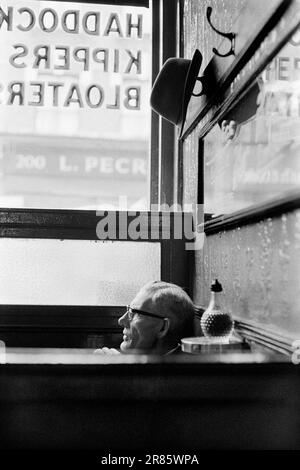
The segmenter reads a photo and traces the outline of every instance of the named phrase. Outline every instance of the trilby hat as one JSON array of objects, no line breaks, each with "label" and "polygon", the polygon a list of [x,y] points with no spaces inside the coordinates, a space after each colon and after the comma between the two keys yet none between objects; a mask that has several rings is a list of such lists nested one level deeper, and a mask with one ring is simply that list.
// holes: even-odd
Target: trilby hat
[{"label": "trilby hat", "polygon": [[202,62],[202,55],[197,48],[191,60],[182,58],[169,58],[164,64],[156,78],[151,91],[150,104],[155,111],[164,118],[177,126],[180,130],[180,137],[183,131],[189,100],[190,102],[191,95],[198,96],[202,93],[196,95],[192,93],[195,85]]}]

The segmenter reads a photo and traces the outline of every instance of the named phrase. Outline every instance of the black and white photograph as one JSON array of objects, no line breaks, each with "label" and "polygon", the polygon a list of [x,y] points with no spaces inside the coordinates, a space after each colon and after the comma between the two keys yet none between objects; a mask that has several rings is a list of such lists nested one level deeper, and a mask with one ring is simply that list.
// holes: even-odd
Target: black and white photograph
[{"label": "black and white photograph", "polygon": [[0,2],[0,453],[19,464],[78,464],[83,468],[141,468],[148,465],[202,466],[205,455],[217,458],[213,451],[300,451],[300,4],[299,0],[5,0]]}]

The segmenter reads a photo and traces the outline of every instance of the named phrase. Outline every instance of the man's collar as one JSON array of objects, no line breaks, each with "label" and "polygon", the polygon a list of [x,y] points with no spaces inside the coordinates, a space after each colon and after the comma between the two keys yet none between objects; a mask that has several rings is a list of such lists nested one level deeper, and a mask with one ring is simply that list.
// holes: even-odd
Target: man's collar
[{"label": "man's collar", "polygon": [[181,348],[181,345],[178,343],[175,348],[171,349],[171,350],[164,354],[164,356],[172,354]]}]

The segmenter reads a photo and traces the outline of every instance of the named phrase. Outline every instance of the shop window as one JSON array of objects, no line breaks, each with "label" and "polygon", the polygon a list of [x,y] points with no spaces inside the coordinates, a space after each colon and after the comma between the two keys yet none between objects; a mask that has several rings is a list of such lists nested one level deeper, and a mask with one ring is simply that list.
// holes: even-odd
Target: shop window
[{"label": "shop window", "polygon": [[152,24],[150,8],[115,4],[120,2],[77,3],[31,0],[25,5],[18,0],[1,2],[0,29],[0,63],[1,67],[0,92],[0,207],[79,209],[120,209],[120,195],[127,203],[127,209],[148,210],[150,137],[150,114],[149,97],[151,84]]}]

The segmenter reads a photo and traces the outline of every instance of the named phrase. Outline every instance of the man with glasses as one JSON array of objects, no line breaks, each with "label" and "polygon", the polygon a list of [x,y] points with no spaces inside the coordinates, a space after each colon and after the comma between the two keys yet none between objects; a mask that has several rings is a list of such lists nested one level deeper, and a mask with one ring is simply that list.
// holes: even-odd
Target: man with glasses
[{"label": "man with glasses", "polygon": [[[192,301],[188,295],[183,289],[176,285],[161,281],[154,281],[143,286],[126,310],[124,314],[118,321],[119,325],[123,327],[123,340],[120,346],[121,353],[139,353],[170,354],[180,350],[180,340],[181,338],[193,335],[194,306]],[[117,351],[104,348],[96,352],[109,353],[116,353]]]}]

